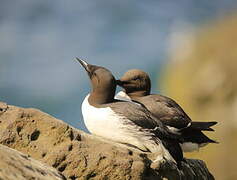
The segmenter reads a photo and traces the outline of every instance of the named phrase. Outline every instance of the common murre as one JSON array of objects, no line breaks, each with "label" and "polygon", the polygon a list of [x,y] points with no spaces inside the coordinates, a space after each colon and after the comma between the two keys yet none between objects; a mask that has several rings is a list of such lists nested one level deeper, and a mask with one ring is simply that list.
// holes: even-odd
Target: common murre
[{"label": "common murre", "polygon": [[77,59],[87,72],[92,85],[92,91],[85,98],[82,104],[82,112],[85,124],[88,129],[91,133],[111,140],[117,142],[133,146],[145,152],[160,153],[160,155],[153,161],[155,162],[161,159],[165,159],[179,164],[183,159],[182,149],[179,144],[182,140],[180,136],[172,132],[157,119],[144,107],[130,102],[115,100],[114,98],[116,87],[116,80],[110,71],[103,67],[92,65],[84,61],[77,58]]},{"label": "common murre", "polygon": [[216,122],[196,122],[192,121],[188,115],[184,111],[175,101],[168,97],[157,94],[150,94],[151,86],[151,82],[148,74],[142,70],[136,69],[131,69],[124,74],[121,79],[117,80],[117,84],[122,87],[125,91],[120,91],[114,98],[119,99],[130,101],[134,101],[143,104],[155,117],[163,122],[171,130],[182,135],[184,139],[184,143],[181,144],[182,148],[184,152],[189,152],[197,150],[201,147],[205,146],[209,143],[217,143],[217,142],[209,138],[201,132],[204,131],[215,131],[210,127],[218,123]]}]

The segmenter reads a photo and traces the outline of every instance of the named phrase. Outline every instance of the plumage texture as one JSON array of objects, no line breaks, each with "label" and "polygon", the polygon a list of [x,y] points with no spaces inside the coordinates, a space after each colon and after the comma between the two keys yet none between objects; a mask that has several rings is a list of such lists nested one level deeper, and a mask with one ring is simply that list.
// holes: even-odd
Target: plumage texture
[{"label": "plumage texture", "polygon": [[173,100],[167,97],[160,95],[154,94],[149,95],[140,97],[132,97],[133,100],[141,103],[151,112],[152,112],[153,115],[167,125],[178,128],[183,128],[187,127],[191,120],[188,116],[178,104]]},{"label": "plumage texture", "polygon": [[[143,105],[130,102],[115,100],[114,98],[115,94],[116,82],[111,72],[105,68],[97,66],[91,65],[82,60],[78,59],[78,60],[87,72],[92,84],[92,91],[84,100],[82,106],[82,111],[86,127],[92,133],[105,138],[122,143],[132,145],[143,151],[157,152],[161,153],[163,157],[168,160],[179,162],[184,158],[179,143],[183,140],[171,131],[150,113]],[[164,148],[163,141],[166,146]],[[178,153],[174,151],[179,151]]]},{"label": "plumage texture", "polygon": [[[84,119],[85,124],[89,131],[93,134],[110,139],[114,141],[126,144],[131,145],[145,152],[154,152],[152,153],[160,152],[167,160],[176,161],[181,161],[183,158],[182,150],[178,148],[180,140],[177,136],[170,133],[168,129],[164,128],[162,123],[158,123],[151,118],[150,113],[145,110],[141,107],[135,104],[126,102],[117,102],[113,103],[105,104],[99,107],[95,107],[89,104],[88,100],[89,94],[84,100],[82,106],[82,111]],[[124,108],[130,109],[124,113]],[[149,121],[144,121],[145,118]]]},{"label": "plumage texture", "polygon": [[[212,140],[205,135],[202,131],[215,131],[211,127],[218,122],[193,122],[191,119],[178,104],[172,99],[168,97],[157,94],[150,94],[151,82],[148,74],[138,69],[133,69],[126,72],[121,79],[116,81],[118,85],[124,88],[124,93],[118,92],[117,98],[121,98],[138,103],[142,104],[145,107],[160,121],[166,125],[173,133],[180,134],[183,136],[184,142],[189,143],[188,146],[185,143],[183,150],[186,151],[186,149],[193,149],[197,150],[200,147],[209,143],[216,143],[216,141]],[[192,148],[186,148],[191,144]]]}]

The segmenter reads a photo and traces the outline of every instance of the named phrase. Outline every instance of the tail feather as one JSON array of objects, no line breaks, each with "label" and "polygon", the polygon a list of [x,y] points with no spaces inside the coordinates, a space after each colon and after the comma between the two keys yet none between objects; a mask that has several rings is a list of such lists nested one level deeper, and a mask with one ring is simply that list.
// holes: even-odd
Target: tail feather
[{"label": "tail feather", "polygon": [[200,144],[205,143],[219,143],[216,141],[211,139],[206,135],[199,130],[197,130],[187,129],[183,131],[182,134],[184,138],[185,141],[187,142],[191,142]]},{"label": "tail feather", "polygon": [[215,130],[210,127],[213,126],[217,124],[218,123],[214,121],[212,122],[202,122],[192,121],[190,126],[189,127],[189,128],[197,130],[206,131],[213,131]]}]

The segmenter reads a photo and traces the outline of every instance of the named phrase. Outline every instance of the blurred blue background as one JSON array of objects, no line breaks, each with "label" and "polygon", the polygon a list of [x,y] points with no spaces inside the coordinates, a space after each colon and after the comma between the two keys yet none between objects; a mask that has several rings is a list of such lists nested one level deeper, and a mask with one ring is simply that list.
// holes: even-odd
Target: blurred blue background
[{"label": "blurred blue background", "polygon": [[160,0],[138,1],[133,0],[127,1],[99,0],[101,1],[82,0],[78,1],[64,0],[52,1],[13,0],[9,1],[1,1],[0,12],[0,101],[4,101],[10,104],[25,107],[33,107],[38,108],[78,128],[85,130],[82,119],[80,107],[83,99],[90,90],[90,84],[87,75],[79,64],[73,59],[78,56],[93,64],[102,65],[110,69],[117,78],[130,68],[140,68],[146,71],[152,76],[153,86],[153,91],[157,90],[159,73],[165,63],[168,56],[170,45],[170,38],[173,33],[193,29],[198,29],[201,24],[206,24],[213,19],[223,16],[233,11],[237,6],[237,0],[196,1],[192,0],[166,1]]}]

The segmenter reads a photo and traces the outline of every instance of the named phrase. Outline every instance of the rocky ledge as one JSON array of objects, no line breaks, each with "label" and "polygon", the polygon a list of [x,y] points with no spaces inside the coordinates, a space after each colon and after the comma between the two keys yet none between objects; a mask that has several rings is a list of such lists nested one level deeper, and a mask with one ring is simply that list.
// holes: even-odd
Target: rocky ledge
[{"label": "rocky ledge", "polygon": [[[214,178],[208,170],[204,162],[200,160],[186,159],[186,162],[182,163],[182,167],[178,168],[175,164],[171,164],[167,162],[160,163],[159,166],[153,167],[150,159],[153,155],[140,152],[138,150],[91,135],[87,134],[68,125],[62,121],[55,118],[39,110],[31,108],[22,108],[6,104],[2,102],[0,105],[0,144],[7,146],[16,150],[12,150],[4,146],[0,146],[0,157],[6,156],[6,158],[1,158],[0,169],[0,179],[5,175],[14,174],[17,176],[32,169],[31,173],[35,173],[35,178],[39,171],[34,170],[35,166],[34,162],[39,165],[43,173],[47,170],[47,176],[38,178],[36,179],[47,179],[48,176],[52,176],[51,179],[63,179],[62,173],[68,179],[106,179],[127,180],[131,179],[154,180],[213,180]],[[16,172],[12,167],[17,165],[18,169]],[[31,179],[28,176],[24,179]],[[18,158],[10,158],[16,156]]]},{"label": "rocky ledge", "polygon": [[13,180],[38,179],[53,180],[51,179],[60,180],[66,180],[66,178],[60,173],[57,170],[29,157],[29,156],[7,147],[7,146],[0,145],[0,160],[1,158],[0,165],[0,179],[3,180]]}]

